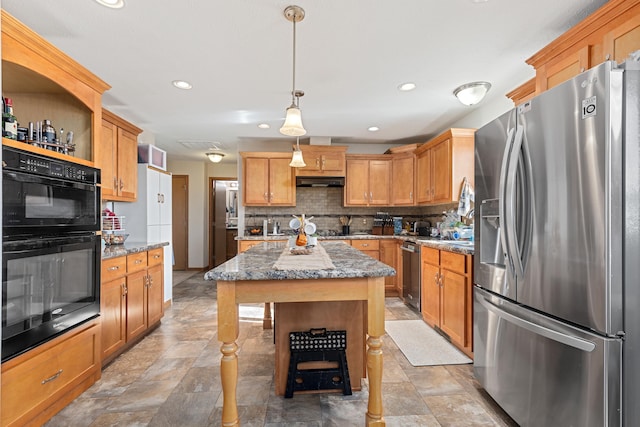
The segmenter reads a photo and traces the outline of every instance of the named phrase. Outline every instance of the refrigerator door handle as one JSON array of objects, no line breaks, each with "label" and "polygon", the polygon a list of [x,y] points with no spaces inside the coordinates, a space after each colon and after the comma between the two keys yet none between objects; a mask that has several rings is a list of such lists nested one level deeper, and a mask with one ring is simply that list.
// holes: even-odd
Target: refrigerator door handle
[{"label": "refrigerator door handle", "polygon": [[506,191],[508,175],[507,175],[509,164],[512,142],[514,134],[514,128],[511,128],[507,134],[500,174],[499,203],[500,226],[503,231],[499,233],[508,276],[514,276],[514,270],[513,261],[511,258],[511,252],[509,249],[509,243],[507,237],[507,231],[508,225],[506,221]]},{"label": "refrigerator door handle", "polygon": [[518,241],[516,222],[517,217],[516,196],[516,179],[518,170],[519,158],[523,142],[524,127],[517,125],[513,145],[510,154],[510,159],[506,178],[505,201],[505,211],[506,217],[504,217],[503,223],[507,223],[506,232],[506,239],[509,244],[509,254],[513,264],[516,278],[521,279],[524,275],[524,269]]},{"label": "refrigerator door handle", "polygon": [[595,350],[596,346],[593,342],[558,332],[548,328],[518,317],[505,311],[492,302],[479,295],[479,302],[488,310],[494,313],[501,318],[517,326],[527,330],[533,333],[575,348],[582,351],[589,352]]}]

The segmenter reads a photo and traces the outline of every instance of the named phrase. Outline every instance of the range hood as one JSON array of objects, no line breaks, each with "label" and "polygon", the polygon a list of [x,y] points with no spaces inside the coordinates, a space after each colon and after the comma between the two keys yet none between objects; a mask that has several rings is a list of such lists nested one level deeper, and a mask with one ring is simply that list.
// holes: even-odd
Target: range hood
[{"label": "range hood", "polygon": [[344,187],[345,181],[345,177],[308,177],[300,176],[296,178],[296,187]]}]

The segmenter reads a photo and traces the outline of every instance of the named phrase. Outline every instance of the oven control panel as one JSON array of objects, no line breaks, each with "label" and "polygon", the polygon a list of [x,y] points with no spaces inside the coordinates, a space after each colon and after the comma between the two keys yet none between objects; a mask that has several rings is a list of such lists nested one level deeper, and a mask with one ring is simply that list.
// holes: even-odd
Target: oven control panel
[{"label": "oven control panel", "polygon": [[99,170],[90,167],[56,159],[52,159],[16,149],[11,147],[3,147],[3,156],[2,161],[4,169],[19,171],[50,177],[92,184],[97,184],[100,180]]}]

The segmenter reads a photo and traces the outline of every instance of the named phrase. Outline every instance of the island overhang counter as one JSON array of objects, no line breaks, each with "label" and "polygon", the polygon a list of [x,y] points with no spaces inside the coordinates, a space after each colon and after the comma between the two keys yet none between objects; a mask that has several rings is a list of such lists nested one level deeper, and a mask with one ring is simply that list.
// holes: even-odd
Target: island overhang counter
[{"label": "island overhang counter", "polygon": [[323,269],[317,258],[310,260],[304,255],[298,257],[300,266],[309,261],[309,268],[291,265],[291,259],[286,258],[288,249],[285,242],[266,242],[258,245],[205,273],[205,279],[217,281],[218,340],[222,341],[220,371],[223,397],[222,426],[239,426],[236,392],[238,380],[238,369],[237,340],[239,332],[238,305],[242,303],[262,303],[266,302],[285,303],[338,301],[363,301],[366,305],[367,332],[366,345],[366,365],[369,387],[368,404],[365,420],[365,426],[386,426],[383,416],[381,387],[382,377],[382,342],[381,337],[384,333],[384,277],[396,274],[394,269],[366,255],[346,243],[326,241],[314,249],[330,261],[331,267]]}]

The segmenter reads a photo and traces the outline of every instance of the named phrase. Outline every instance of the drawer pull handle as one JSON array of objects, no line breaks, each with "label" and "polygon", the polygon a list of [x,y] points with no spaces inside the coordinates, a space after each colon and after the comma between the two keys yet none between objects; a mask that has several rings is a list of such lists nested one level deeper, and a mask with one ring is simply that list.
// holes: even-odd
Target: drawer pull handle
[{"label": "drawer pull handle", "polygon": [[107,270],[110,271],[115,271],[119,269],[119,266],[111,266],[113,267],[108,267]]},{"label": "drawer pull handle", "polygon": [[42,386],[43,385],[56,379],[62,374],[63,370],[61,368],[60,370],[52,376],[41,381]]},{"label": "drawer pull handle", "polygon": [[140,264],[142,261],[143,260],[135,260],[135,264]]},{"label": "drawer pull handle", "polygon": [[156,259],[160,258],[160,255],[154,255],[154,259]]}]

